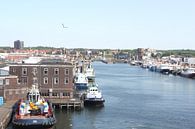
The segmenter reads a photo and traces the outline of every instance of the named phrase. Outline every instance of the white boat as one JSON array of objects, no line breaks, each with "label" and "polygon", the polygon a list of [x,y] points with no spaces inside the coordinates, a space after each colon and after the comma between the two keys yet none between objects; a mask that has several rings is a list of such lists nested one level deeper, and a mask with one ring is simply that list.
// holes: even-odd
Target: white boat
[{"label": "white boat", "polygon": [[93,85],[89,87],[86,94],[84,101],[84,105],[87,106],[103,106],[105,101],[102,95],[102,93],[98,88],[97,84],[91,84]]},{"label": "white boat", "polygon": [[188,69],[183,70],[180,75],[184,77],[191,78],[195,78],[195,68],[186,68]]},{"label": "white boat", "polygon": [[136,65],[136,63],[133,59],[131,62],[130,60],[130,65]]},{"label": "white boat", "polygon": [[162,73],[169,74],[170,70],[170,68],[169,64],[159,64],[161,65],[157,66],[156,71]]},{"label": "white boat", "polygon": [[74,83],[76,90],[87,90],[88,86],[88,81],[87,76],[83,73],[77,73],[75,77]]},{"label": "white boat", "polygon": [[86,68],[85,73],[87,77],[89,82],[93,82],[95,79],[95,73],[93,68],[91,64],[92,63],[89,63]]}]

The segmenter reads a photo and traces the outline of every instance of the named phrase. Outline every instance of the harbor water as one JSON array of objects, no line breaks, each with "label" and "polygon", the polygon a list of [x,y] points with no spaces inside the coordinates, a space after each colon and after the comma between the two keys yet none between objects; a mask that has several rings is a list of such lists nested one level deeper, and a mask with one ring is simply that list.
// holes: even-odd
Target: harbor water
[{"label": "harbor water", "polygon": [[[98,62],[94,62],[93,67],[95,68],[96,76],[96,81],[102,91],[103,95],[105,99],[105,106],[101,108],[85,108],[80,111],[55,110],[56,117],[58,121],[54,129],[195,129],[195,80],[171,75],[164,75],[146,70],[136,66],[130,66],[127,64],[105,64]],[[11,124],[7,129],[12,129]]]}]

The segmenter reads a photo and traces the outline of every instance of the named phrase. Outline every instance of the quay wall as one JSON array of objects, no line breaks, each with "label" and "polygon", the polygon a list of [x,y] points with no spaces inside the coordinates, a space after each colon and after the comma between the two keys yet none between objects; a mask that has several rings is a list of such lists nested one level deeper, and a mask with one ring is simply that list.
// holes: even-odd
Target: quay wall
[{"label": "quay wall", "polygon": [[4,103],[1,107],[0,105],[0,129],[5,129],[9,123],[11,119],[12,113],[12,108],[15,103],[16,102],[6,102],[8,103]]}]

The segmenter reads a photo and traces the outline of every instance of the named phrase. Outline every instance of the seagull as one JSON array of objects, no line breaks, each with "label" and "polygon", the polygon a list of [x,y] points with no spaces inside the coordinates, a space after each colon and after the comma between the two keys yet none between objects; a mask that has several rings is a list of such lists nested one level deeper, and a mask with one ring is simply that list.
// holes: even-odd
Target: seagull
[{"label": "seagull", "polygon": [[64,28],[69,28],[65,26],[64,25],[64,24],[62,24],[63,29]]}]

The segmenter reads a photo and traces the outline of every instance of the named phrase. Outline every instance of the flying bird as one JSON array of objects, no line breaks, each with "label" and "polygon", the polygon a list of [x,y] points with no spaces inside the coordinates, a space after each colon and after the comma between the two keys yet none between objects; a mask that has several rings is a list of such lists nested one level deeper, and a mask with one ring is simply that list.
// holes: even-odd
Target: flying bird
[{"label": "flying bird", "polygon": [[64,25],[64,24],[62,24],[63,29],[64,28],[69,28],[65,26]]}]

